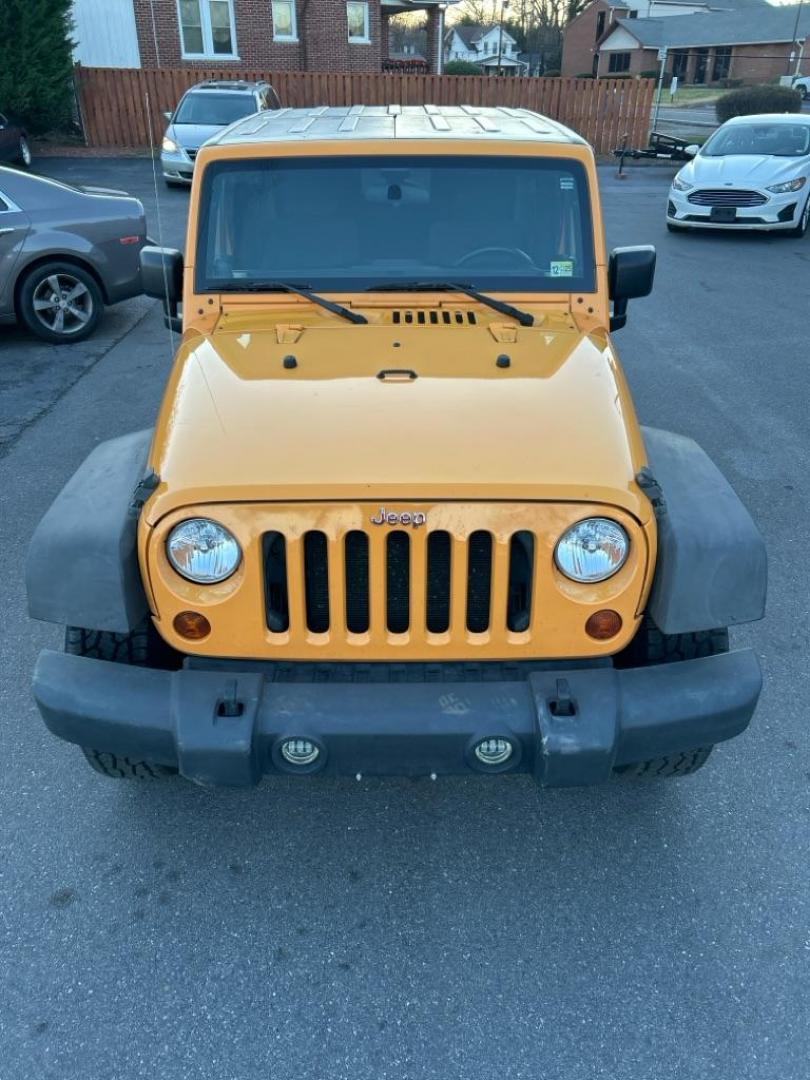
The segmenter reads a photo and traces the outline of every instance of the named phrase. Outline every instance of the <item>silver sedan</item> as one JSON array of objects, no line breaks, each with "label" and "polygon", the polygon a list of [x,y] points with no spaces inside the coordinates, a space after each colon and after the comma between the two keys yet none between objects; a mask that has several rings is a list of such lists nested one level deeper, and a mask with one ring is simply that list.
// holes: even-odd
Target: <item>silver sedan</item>
[{"label": "silver sedan", "polygon": [[38,337],[53,343],[78,342],[92,333],[102,318],[104,307],[142,293],[139,262],[140,249],[147,243],[144,208],[140,202],[122,192],[93,188],[79,188],[0,166],[0,322],[19,321]]},{"label": "silver sedan", "polygon": [[810,114],[768,114],[736,117],[723,124],[673,179],[668,199],[667,223],[669,230],[698,229],[734,229],[779,230],[793,236],[803,236],[810,222]]}]

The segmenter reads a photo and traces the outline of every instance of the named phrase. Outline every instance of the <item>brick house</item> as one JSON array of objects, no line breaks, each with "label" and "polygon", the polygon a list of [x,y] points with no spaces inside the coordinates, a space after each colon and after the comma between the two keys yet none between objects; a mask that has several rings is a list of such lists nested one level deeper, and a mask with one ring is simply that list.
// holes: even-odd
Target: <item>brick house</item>
[{"label": "brick house", "polygon": [[709,84],[737,80],[749,84],[773,81],[784,75],[810,72],[810,55],[804,59],[804,39],[810,32],[810,7],[794,4],[777,7],[763,0],[712,0],[704,4],[654,0],[649,4],[636,0],[595,0],[565,30],[562,67],[563,75],[592,74],[596,76],[651,74],[659,69],[659,50],[666,48],[665,78],[677,75],[682,84]]},{"label": "brick house", "polygon": [[389,62],[389,19],[398,13],[424,10],[427,14],[426,70],[437,72],[441,70],[444,8],[457,0],[249,0],[74,0],[73,13],[77,60],[87,66],[156,67],[196,66],[208,68],[215,65],[266,71],[283,70],[379,71],[396,66],[396,57]]}]

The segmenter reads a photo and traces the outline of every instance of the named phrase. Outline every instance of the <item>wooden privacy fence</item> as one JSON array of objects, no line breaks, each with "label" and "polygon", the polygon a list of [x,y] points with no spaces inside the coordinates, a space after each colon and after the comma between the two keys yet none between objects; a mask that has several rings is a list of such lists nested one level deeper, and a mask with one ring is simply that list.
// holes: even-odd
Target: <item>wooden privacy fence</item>
[{"label": "wooden privacy fence", "polygon": [[525,107],[554,118],[584,136],[599,154],[611,153],[626,135],[630,146],[646,146],[654,88],[652,80],[419,75],[386,73],[274,72],[218,68],[128,69],[76,67],[76,80],[86,141],[89,146],[149,147],[150,141],[147,105],[149,101],[154,141],[159,144],[165,124],[164,111],[172,109],[187,88],[200,80],[218,78],[265,79],[273,84],[284,106],[422,104]]}]

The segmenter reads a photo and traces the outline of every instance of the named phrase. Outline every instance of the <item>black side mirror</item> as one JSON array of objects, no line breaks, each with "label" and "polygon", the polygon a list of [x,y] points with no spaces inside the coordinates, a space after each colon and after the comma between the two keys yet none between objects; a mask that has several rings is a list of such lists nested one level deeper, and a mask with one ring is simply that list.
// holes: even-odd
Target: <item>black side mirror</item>
[{"label": "black side mirror", "polygon": [[178,305],[182,299],[183,283],[183,256],[179,250],[154,246],[145,246],[140,253],[141,284],[145,295],[163,300],[166,316],[166,322],[173,330],[182,331],[182,325],[178,313]]},{"label": "black side mirror", "polygon": [[627,306],[629,299],[643,297],[649,295],[653,286],[656,261],[656,249],[651,245],[615,248],[609,257],[608,276],[609,295],[613,303],[613,312],[610,322],[610,330],[615,331],[625,326],[627,319]]}]

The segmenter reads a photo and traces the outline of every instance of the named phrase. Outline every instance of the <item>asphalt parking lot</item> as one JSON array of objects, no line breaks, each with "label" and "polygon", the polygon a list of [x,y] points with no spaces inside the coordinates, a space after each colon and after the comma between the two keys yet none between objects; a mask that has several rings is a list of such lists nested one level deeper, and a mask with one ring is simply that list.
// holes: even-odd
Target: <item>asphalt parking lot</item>
[{"label": "asphalt parking lot", "polygon": [[[810,769],[806,529],[810,529],[807,336],[810,242],[765,235],[669,235],[662,220],[669,170],[639,168],[623,183],[605,167],[602,192],[611,245],[654,242],[660,255],[654,296],[631,304],[629,326],[617,337],[642,421],[685,433],[700,441],[737,488],[767,536],[771,574],[768,618],[733,635],[761,655],[767,686],[750,732],[718,750],[704,771],[681,781],[542,792],[524,778],[273,781],[247,792],[111,782],[89,771],[77,751],[48,735],[29,697],[29,676],[39,649],[58,646],[59,631],[26,619],[23,580],[24,551],[35,524],[63,483],[98,441],[151,424],[170,365],[169,343],[157,304],[143,299],[109,312],[101,334],[85,346],[45,348],[12,328],[0,328],[0,539],[3,556],[0,635],[0,1077],[70,1080],[181,1080],[803,1080],[810,1060]],[[126,188],[142,198],[158,236],[150,166],[145,160],[51,160],[38,166],[55,177]],[[181,244],[187,195],[171,190],[162,199],[162,240]]]}]

